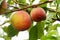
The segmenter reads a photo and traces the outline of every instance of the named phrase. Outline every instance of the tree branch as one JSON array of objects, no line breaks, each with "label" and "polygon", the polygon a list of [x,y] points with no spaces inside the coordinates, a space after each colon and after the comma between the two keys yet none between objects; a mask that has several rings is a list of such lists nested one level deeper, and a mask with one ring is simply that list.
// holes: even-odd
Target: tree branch
[{"label": "tree branch", "polygon": [[21,9],[11,10],[4,13],[2,14],[6,14],[11,13],[17,11],[23,10],[28,8],[32,8],[36,6],[38,6],[44,4],[54,2],[52,1],[44,1],[46,2],[41,2],[41,3],[29,6],[27,6]]},{"label": "tree branch", "polygon": [[[4,13],[6,14],[7,13],[11,13],[11,12],[23,10],[29,8],[35,8],[33,7],[38,6],[44,4],[54,2],[52,1],[44,1],[46,2],[41,2],[41,3],[30,6],[27,6],[21,9],[12,10]],[[52,12],[56,12],[56,10],[49,8],[46,9]],[[1,26],[10,21],[5,21],[4,23],[0,25]],[[52,20],[55,20],[56,22],[57,19],[52,18]],[[60,13],[60,12],[57,11],[57,13]],[[59,20],[60,22],[60,17]]]}]

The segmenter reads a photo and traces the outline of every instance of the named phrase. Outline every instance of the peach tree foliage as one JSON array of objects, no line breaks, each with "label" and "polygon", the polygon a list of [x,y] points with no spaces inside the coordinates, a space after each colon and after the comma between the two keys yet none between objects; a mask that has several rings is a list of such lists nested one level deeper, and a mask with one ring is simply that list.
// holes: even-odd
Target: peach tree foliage
[{"label": "peach tree foliage", "polygon": [[[52,25],[55,21],[60,21],[60,0],[40,0],[38,4],[34,4],[34,5],[32,5],[35,0],[29,0],[30,4],[26,2],[26,0],[0,0],[0,7],[1,9],[0,9],[0,15],[2,15],[3,17],[6,16],[6,18],[9,18],[10,19],[10,17],[13,14],[13,12],[15,12],[15,11],[20,11],[23,10],[29,13],[29,16],[32,9],[37,7],[40,7],[43,8],[45,11],[46,12],[46,19],[41,21],[42,21],[36,22],[36,25],[33,25],[35,21],[32,20],[32,24],[31,24],[31,27],[29,29],[27,29],[29,33],[29,39],[28,40],[37,40],[37,39],[41,39],[41,40],[60,40],[60,37],[58,32],[57,27],[59,27],[60,26],[60,24],[55,24],[55,25]],[[7,27],[7,26],[1,27],[3,30],[8,35],[4,35],[3,36],[0,34],[0,37],[5,39],[5,40],[11,40],[12,37],[14,37],[15,35],[18,36],[18,34],[20,31],[18,31],[13,28],[13,25],[11,24],[10,20],[6,21],[3,24],[0,24],[0,26],[3,26],[4,24],[9,23],[10,25]],[[4,3],[2,4],[2,1],[6,1],[7,2],[7,5]],[[46,36],[44,31],[46,30],[47,33],[46,33]],[[55,7],[55,9],[51,7]],[[6,6],[7,8],[5,9]],[[49,7],[47,7],[49,5]],[[10,9],[11,7],[12,9]],[[13,5],[15,5],[13,6]],[[49,4],[48,3],[49,3]],[[48,4],[48,5],[47,4]],[[55,35],[55,36],[54,36]]]}]

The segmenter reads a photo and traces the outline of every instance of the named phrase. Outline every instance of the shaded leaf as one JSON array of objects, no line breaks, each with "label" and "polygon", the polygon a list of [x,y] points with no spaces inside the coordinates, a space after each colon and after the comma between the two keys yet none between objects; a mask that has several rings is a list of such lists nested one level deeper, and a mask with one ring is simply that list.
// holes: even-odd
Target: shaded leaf
[{"label": "shaded leaf", "polygon": [[29,40],[37,40],[39,37],[40,39],[43,34],[44,36],[44,31],[43,33],[44,29],[44,21],[40,22],[38,22],[35,26],[30,29],[29,36]]},{"label": "shaded leaf", "polygon": [[18,34],[18,31],[15,30],[12,25],[9,25],[8,28],[7,33],[9,37],[12,37]]},{"label": "shaded leaf", "polygon": [[12,13],[7,13],[9,14],[5,14],[6,18],[10,18],[10,17]]}]

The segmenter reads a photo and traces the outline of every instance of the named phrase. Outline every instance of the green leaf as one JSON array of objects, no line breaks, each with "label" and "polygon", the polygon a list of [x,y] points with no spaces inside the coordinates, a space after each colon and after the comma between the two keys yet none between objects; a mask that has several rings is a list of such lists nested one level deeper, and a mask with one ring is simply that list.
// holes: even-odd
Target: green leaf
[{"label": "green leaf", "polygon": [[49,12],[47,16],[46,20],[52,21],[52,18],[56,18],[56,13],[52,12]]},{"label": "green leaf", "polygon": [[15,30],[12,25],[9,25],[8,28],[7,33],[9,37],[12,37],[18,34],[18,31]]},{"label": "green leaf", "polygon": [[18,0],[18,3],[21,3],[25,4],[26,2],[26,0]]},{"label": "green leaf", "polygon": [[57,31],[55,30],[53,31],[49,31],[46,35],[41,37],[41,40],[57,40]]},{"label": "green leaf", "polygon": [[11,40],[11,37],[6,36],[2,37],[6,40]]},{"label": "green leaf", "polygon": [[48,38],[47,36],[47,40],[57,40],[57,38],[53,36],[49,36]]},{"label": "green leaf", "polygon": [[7,3],[11,5],[15,3],[11,0],[8,0]]},{"label": "green leaf", "polygon": [[45,25],[46,23],[46,28],[45,28],[47,32],[49,28],[49,27],[53,25],[51,24],[55,21],[51,19],[54,18],[56,18],[56,13],[52,12],[48,12],[46,18]]},{"label": "green leaf", "polygon": [[31,28],[29,34],[29,40],[37,40],[38,36],[37,38],[37,27],[35,26]]},{"label": "green leaf", "polygon": [[30,2],[34,2],[36,0],[29,0]]},{"label": "green leaf", "polygon": [[30,4],[31,6],[32,4],[35,0],[29,0]]},{"label": "green leaf", "polygon": [[55,3],[60,4],[60,0],[55,0]]},{"label": "green leaf", "polygon": [[58,29],[56,28],[60,26],[60,24],[56,24],[54,25],[53,25],[49,27],[49,31],[54,30]]},{"label": "green leaf", "polygon": [[8,26],[7,28],[6,26],[2,28],[4,32],[8,33],[7,32]]},{"label": "green leaf", "polygon": [[41,38],[42,35],[44,35],[44,28],[45,24],[44,21],[40,21],[42,22],[38,22],[36,26],[37,28],[38,34],[38,38]]},{"label": "green leaf", "polygon": [[44,21],[40,21],[42,22],[38,22],[35,26],[30,29],[29,36],[29,40],[38,40],[36,39],[43,37],[41,36],[45,34],[43,33],[44,29]]},{"label": "green leaf", "polygon": [[41,39],[42,40],[47,40],[47,37],[46,36],[42,36]]},{"label": "green leaf", "polygon": [[46,1],[48,0],[39,0],[42,2]]},{"label": "green leaf", "polygon": [[60,40],[60,36],[58,36],[57,39]]},{"label": "green leaf", "polygon": [[56,35],[57,37],[57,32],[58,34],[57,30],[51,30],[50,32],[49,30],[46,36],[48,36],[46,37]]},{"label": "green leaf", "polygon": [[12,37],[18,34],[18,31],[15,30],[12,25],[7,26],[9,27],[5,27],[3,28],[4,32],[6,32],[10,38],[11,37]]},{"label": "green leaf", "polygon": [[57,38],[53,36],[50,36],[46,37],[48,36],[44,36],[40,39],[43,40],[57,40]]},{"label": "green leaf", "polygon": [[30,15],[30,13],[32,9],[33,8],[27,8],[26,10]]},{"label": "green leaf", "polygon": [[59,13],[56,14],[60,17],[60,7],[59,5],[58,10]]},{"label": "green leaf", "polygon": [[46,20],[45,25],[46,23],[46,28],[45,28],[48,32],[49,27],[51,27],[53,22],[55,21],[51,19],[54,18],[56,18],[56,13],[52,12],[48,12],[47,17],[46,15]]},{"label": "green leaf", "polygon": [[[38,7],[42,7],[45,11],[46,12],[47,12],[47,8],[45,7],[47,7],[47,3],[45,4],[43,4]],[[46,0],[40,0],[40,4],[42,2],[48,1]]]},{"label": "green leaf", "polygon": [[19,4],[20,8],[24,8],[26,6],[25,5],[28,5],[26,2],[26,0],[18,0],[18,2],[16,3],[21,4],[25,6],[20,6]]},{"label": "green leaf", "polygon": [[[44,5],[40,5],[40,7],[47,7],[47,4],[42,4]],[[48,0],[46,0],[40,0],[40,2],[44,2]]]},{"label": "green leaf", "polygon": [[10,18],[10,17],[12,13],[7,13],[9,14],[5,14],[6,18]]},{"label": "green leaf", "polygon": [[50,22],[47,23],[45,23],[46,27],[45,30],[48,31],[50,26],[53,24]]}]

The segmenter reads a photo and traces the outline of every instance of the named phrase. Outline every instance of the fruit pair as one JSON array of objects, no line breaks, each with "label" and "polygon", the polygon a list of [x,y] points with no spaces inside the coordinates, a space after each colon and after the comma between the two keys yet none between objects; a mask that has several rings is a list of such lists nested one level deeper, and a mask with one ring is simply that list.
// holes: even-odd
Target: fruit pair
[{"label": "fruit pair", "polygon": [[[42,8],[33,8],[31,12],[30,15],[26,11],[23,11],[21,10],[21,11],[16,11],[15,14],[12,16],[12,18],[11,18],[11,22],[15,29],[19,31],[27,30],[30,26],[31,25],[31,18],[32,18],[32,20],[38,22],[46,19],[46,14],[45,14],[45,11]],[[30,17],[31,16],[31,17]]]}]

